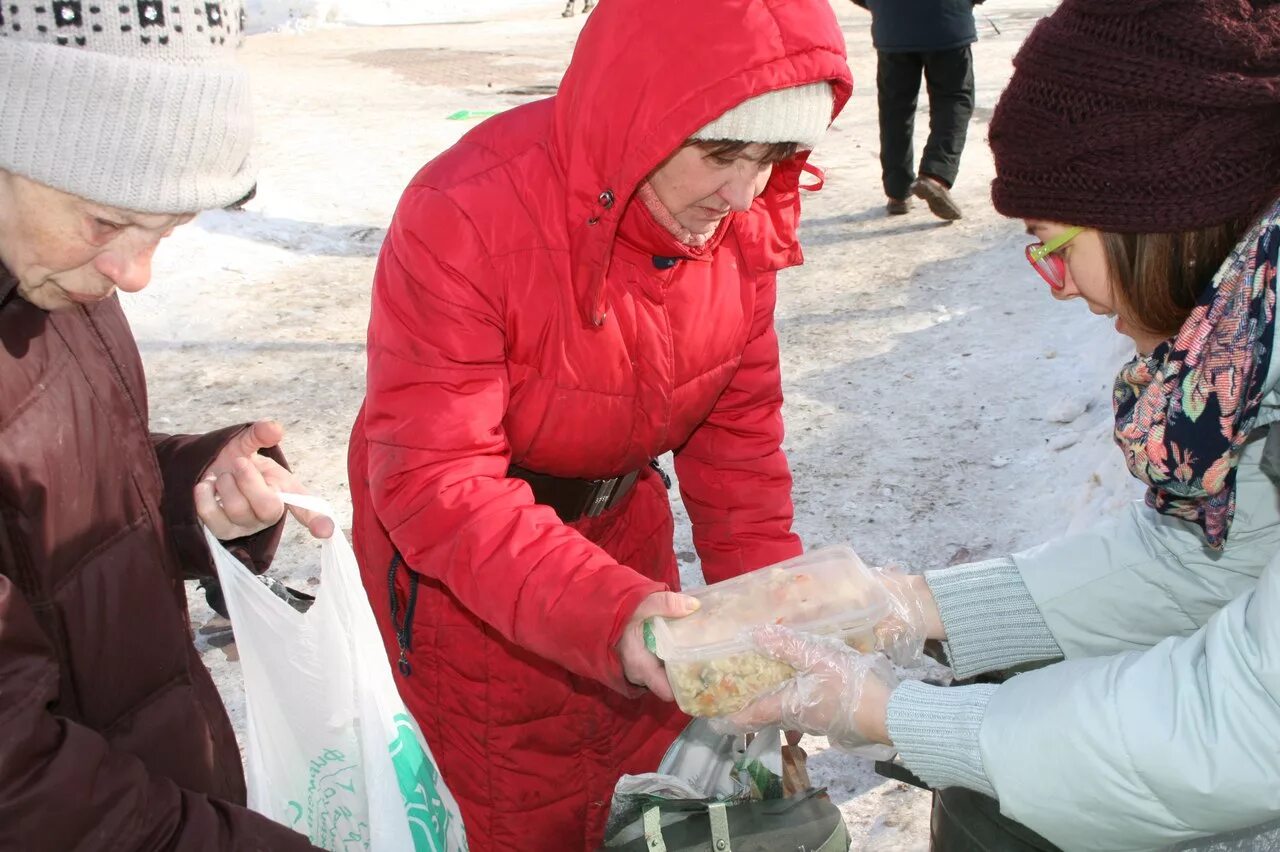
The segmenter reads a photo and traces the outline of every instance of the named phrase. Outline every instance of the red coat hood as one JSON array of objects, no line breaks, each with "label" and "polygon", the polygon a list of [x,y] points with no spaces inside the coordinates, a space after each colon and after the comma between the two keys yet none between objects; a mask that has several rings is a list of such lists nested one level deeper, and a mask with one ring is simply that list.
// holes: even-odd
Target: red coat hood
[{"label": "red coat hood", "polygon": [[[826,80],[833,84],[833,120],[853,93],[843,36],[828,0],[607,0],[598,5],[581,34],[554,103],[552,151],[565,176],[567,225],[571,248],[573,284],[586,320],[598,325],[606,319],[604,286],[618,225],[639,183],[693,133],[737,104],[765,92]],[[795,245],[800,168],[807,153],[800,154],[794,167],[781,167],[750,215],[760,212],[772,228],[744,222],[752,237],[784,251]]]}]

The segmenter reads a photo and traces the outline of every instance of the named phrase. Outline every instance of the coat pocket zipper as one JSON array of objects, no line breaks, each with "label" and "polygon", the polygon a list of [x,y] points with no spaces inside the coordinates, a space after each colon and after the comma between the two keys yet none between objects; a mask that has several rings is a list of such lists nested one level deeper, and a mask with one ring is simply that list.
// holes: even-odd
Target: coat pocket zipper
[{"label": "coat pocket zipper", "polygon": [[409,569],[409,591],[405,607],[403,623],[399,619],[399,604],[396,588],[396,576],[404,560],[398,550],[393,553],[388,572],[388,585],[391,619],[399,650],[397,666],[402,676],[409,677],[412,673],[412,667],[408,658],[411,648],[412,624],[417,601],[420,579],[416,573]]}]

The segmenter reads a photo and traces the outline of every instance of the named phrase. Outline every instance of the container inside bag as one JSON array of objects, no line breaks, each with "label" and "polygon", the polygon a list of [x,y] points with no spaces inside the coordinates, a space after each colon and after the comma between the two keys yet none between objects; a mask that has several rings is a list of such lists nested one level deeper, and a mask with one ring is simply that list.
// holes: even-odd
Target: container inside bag
[{"label": "container inside bag", "polygon": [[872,651],[875,643],[874,626],[890,611],[890,602],[876,575],[849,547],[841,545],[815,550],[783,562],[688,593],[702,603],[698,612],[680,619],[654,618],[649,624],[654,652],[663,660],[678,706],[692,716],[720,716],[730,714],[789,679],[795,672],[790,666],[757,653],[742,634],[753,627],[780,624],[808,633],[838,636],[858,650]]}]

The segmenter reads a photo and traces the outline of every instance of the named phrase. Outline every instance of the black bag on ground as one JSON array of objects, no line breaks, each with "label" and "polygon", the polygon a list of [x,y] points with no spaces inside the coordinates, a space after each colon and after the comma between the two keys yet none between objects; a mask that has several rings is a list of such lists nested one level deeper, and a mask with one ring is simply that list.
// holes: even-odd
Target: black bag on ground
[{"label": "black bag on ground", "polygon": [[842,815],[821,789],[812,789],[804,766],[805,754],[795,743],[782,748],[780,732],[775,728],[759,733],[749,744],[744,738],[715,734],[705,719],[695,719],[671,746],[655,773],[622,777],[615,788],[602,852],[847,852],[850,843]]},{"label": "black bag on ground", "polygon": [[[798,796],[765,801],[752,801],[735,804],[662,803],[646,814],[644,827],[650,829],[620,845],[606,844],[600,852],[762,852],[790,852],[795,849],[810,852],[847,852],[850,842],[842,815],[835,805],[816,791]],[[693,810],[684,818],[662,826],[682,809]]]}]

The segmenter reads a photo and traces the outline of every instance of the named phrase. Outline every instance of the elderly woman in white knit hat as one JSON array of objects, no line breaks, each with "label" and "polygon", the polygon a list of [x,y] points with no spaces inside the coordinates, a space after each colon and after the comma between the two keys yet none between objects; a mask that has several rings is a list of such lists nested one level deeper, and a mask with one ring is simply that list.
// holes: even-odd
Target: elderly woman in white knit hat
[{"label": "elderly woman in white knit hat", "polygon": [[[0,10],[0,696],[0,845],[27,850],[111,849],[310,849],[306,839],[248,810],[236,739],[208,673],[192,647],[182,579],[213,574],[200,520],[259,571],[266,568],[278,540],[283,511],[275,489],[297,487],[276,449],[282,429],[268,420],[195,436],[151,434],[142,365],[115,291],[135,292],[149,284],[151,255],[164,237],[200,210],[230,204],[250,192],[248,94],[244,74],[230,63],[242,27],[237,1],[174,5],[153,0],[5,0]],[[315,535],[331,534],[330,522],[304,515]]]},{"label": "elderly woman in white knit hat", "polygon": [[671,450],[706,579],[721,580],[802,552],[792,526],[791,478],[782,448],[781,381],[773,317],[776,273],[802,262],[797,235],[801,175],[810,152],[852,92],[841,31],[826,0],[780,4],[756,0],[609,0],[591,14],[557,94],[488,120],[423,168],[405,192],[383,248],[373,287],[367,394],[350,446],[355,549],[403,696],[425,731],[461,808],[472,850],[591,850],[600,842],[612,788],[621,773],[653,770],[684,724],[659,660],[645,648],[640,625],[648,616],[688,614],[693,600],[680,595],[666,476],[650,461]]}]

